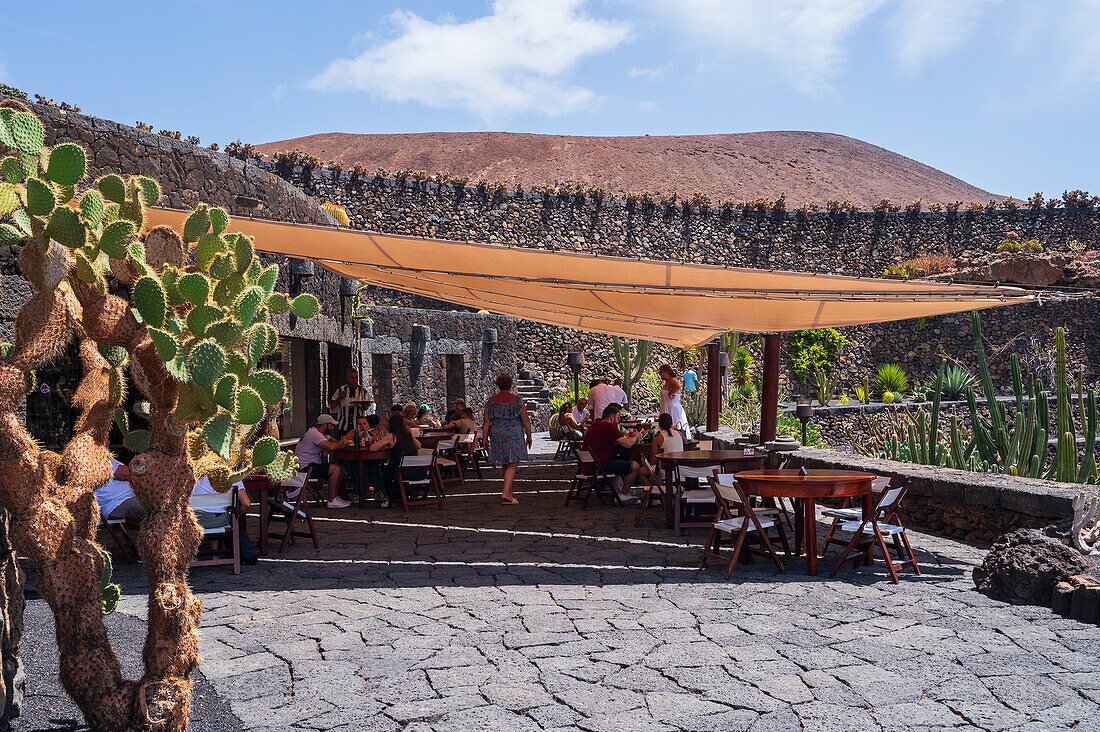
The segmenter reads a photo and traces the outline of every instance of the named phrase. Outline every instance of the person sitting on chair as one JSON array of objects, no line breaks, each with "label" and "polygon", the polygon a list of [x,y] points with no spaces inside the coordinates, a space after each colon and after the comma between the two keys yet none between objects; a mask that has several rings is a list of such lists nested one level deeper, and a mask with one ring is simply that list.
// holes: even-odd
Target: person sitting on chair
[{"label": "person sitting on chair", "polygon": [[571,413],[580,430],[583,432],[587,424],[591,422],[592,415],[587,408],[589,402],[586,397],[579,397],[576,404]]},{"label": "person sitting on chair", "polygon": [[417,413],[417,424],[426,429],[440,429],[441,423],[430,406],[426,403],[419,406]]},{"label": "person sitting on chair", "polygon": [[[237,504],[236,511],[238,518],[238,532],[241,561],[247,565],[255,565],[259,562],[246,530],[244,518],[251,502],[243,484],[239,482],[233,485],[233,490],[237,490]],[[212,509],[195,509],[196,518],[203,529],[216,529],[228,527],[231,523],[231,516],[228,510],[217,511]],[[208,478],[204,476],[196,482],[192,495],[206,495],[216,493]]]},{"label": "person sitting on chair", "polygon": [[476,433],[478,428],[475,415],[472,409],[465,407],[457,418],[443,425],[444,428],[453,429],[458,435],[472,434]]},{"label": "person sitting on chair", "polygon": [[630,489],[639,477],[646,484],[655,484],[655,478],[644,464],[629,458],[614,458],[615,447],[630,449],[642,438],[640,432],[628,437],[621,430],[618,425],[621,408],[618,404],[610,404],[604,409],[601,419],[591,425],[585,434],[581,447],[592,454],[597,463],[605,474],[620,477],[623,483],[617,490],[619,499],[624,502],[633,502],[639,500],[630,493]]},{"label": "person sitting on chair", "polygon": [[338,497],[337,492],[343,477],[343,470],[340,465],[328,459],[328,454],[344,446],[342,441],[334,438],[334,432],[337,422],[331,415],[322,414],[316,418],[315,425],[308,430],[298,442],[294,451],[299,463],[299,470],[304,471],[311,466],[310,477],[319,478],[327,476],[328,484],[328,508],[341,509],[351,506],[350,502]]},{"label": "person sitting on chair", "polygon": [[144,516],[144,510],[136,496],[129,482],[129,473],[128,466],[111,457],[112,478],[95,490],[94,494],[104,519],[111,520],[127,520],[140,521]]},{"label": "person sitting on chair", "polygon": [[686,438],[681,430],[673,424],[672,416],[667,413],[661,413],[658,419],[659,430],[652,442],[651,455],[655,465],[658,465],[657,457],[660,453],[671,452],[680,452],[684,450]]},{"label": "person sitting on chair", "polygon": [[458,398],[454,400],[453,408],[445,414],[444,423],[450,423],[460,419],[467,406],[465,400],[462,398]]}]

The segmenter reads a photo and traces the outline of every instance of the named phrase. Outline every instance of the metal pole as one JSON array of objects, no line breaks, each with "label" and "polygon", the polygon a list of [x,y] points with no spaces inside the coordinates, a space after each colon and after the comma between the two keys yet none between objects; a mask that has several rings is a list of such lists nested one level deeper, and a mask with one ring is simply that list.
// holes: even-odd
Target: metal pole
[{"label": "metal pole", "polygon": [[707,396],[706,427],[707,431],[718,430],[721,407],[721,373],[719,355],[719,346],[717,342],[707,343]]},{"label": "metal pole", "polygon": [[779,379],[780,339],[778,334],[769,334],[764,337],[764,353],[763,357],[764,365],[761,401],[760,445],[776,439],[777,426]]}]

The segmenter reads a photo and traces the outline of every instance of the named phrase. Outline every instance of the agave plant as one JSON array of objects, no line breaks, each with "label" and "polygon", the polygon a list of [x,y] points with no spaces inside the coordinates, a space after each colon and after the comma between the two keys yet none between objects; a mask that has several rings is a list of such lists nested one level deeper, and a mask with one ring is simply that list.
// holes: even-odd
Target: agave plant
[{"label": "agave plant", "polygon": [[945,369],[941,383],[941,395],[944,400],[953,401],[965,399],[967,391],[975,385],[976,381],[972,373],[963,367],[956,365],[949,365]]},{"label": "agave plant", "polygon": [[888,392],[901,397],[908,391],[909,381],[904,369],[896,364],[883,364],[875,373],[874,380],[875,392],[883,396]]}]

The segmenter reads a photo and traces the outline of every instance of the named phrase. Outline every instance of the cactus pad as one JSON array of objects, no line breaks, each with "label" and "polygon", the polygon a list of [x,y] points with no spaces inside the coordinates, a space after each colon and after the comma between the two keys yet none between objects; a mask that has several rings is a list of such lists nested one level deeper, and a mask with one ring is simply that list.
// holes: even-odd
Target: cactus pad
[{"label": "cactus pad", "polygon": [[161,267],[167,264],[176,267],[181,267],[184,262],[187,248],[177,233],[170,227],[164,225],[155,227],[148,232],[145,240],[146,260],[152,267]]},{"label": "cactus pad", "polygon": [[103,218],[104,212],[104,201],[102,196],[98,190],[94,189],[89,189],[81,199],[80,206],[81,214],[87,223],[92,227],[98,227]]},{"label": "cactus pad", "polygon": [[136,176],[135,180],[140,196],[141,203],[147,207],[155,206],[159,200],[161,195],[161,188],[159,183],[154,179],[144,176]]},{"label": "cactus pad", "polygon": [[46,216],[56,207],[57,203],[53,192],[48,185],[39,179],[33,177],[28,179],[26,184],[27,204],[27,210],[31,215],[40,216]]},{"label": "cactus pad", "polygon": [[204,272],[209,270],[211,265],[216,257],[224,252],[226,248],[225,240],[220,236],[216,234],[206,234],[198,240],[196,256],[196,263],[199,270]]},{"label": "cactus pad", "polygon": [[194,336],[201,338],[204,337],[209,326],[223,317],[221,309],[211,305],[200,305],[191,310],[187,315],[186,323],[188,328]]},{"label": "cactus pad", "polygon": [[128,248],[135,234],[135,228],[132,222],[122,220],[114,222],[105,227],[100,238],[100,249],[112,258],[122,260],[128,257]]},{"label": "cactus pad", "polygon": [[124,443],[129,451],[136,454],[144,452],[148,450],[151,437],[151,433],[147,430],[142,429],[128,432],[124,437]]},{"label": "cactus pad", "polygon": [[70,142],[58,145],[50,152],[47,170],[47,177],[52,181],[60,185],[74,185],[78,183],[84,178],[86,171],[86,154],[83,148],[75,143]]},{"label": "cactus pad", "polygon": [[215,385],[213,394],[215,403],[230,411],[234,411],[236,406],[236,402],[239,389],[238,384],[238,377],[234,374],[227,374],[219,379]]},{"label": "cactus pad", "polygon": [[167,363],[175,359],[180,349],[180,343],[171,333],[155,328],[150,327],[149,330],[150,337],[156,349],[158,356],[162,361]]},{"label": "cactus pad", "polygon": [[275,285],[278,273],[278,266],[273,264],[268,267],[263,269],[255,279],[256,284],[264,290],[265,295],[270,296],[274,290]]},{"label": "cactus pad", "polygon": [[225,412],[221,412],[207,421],[203,427],[203,438],[210,449],[225,459],[229,459],[232,440],[234,432],[230,415]]},{"label": "cactus pad", "polygon": [[266,436],[257,441],[253,448],[251,463],[253,467],[263,467],[271,463],[278,457],[279,449],[279,443],[274,437]]},{"label": "cactus pad", "polygon": [[237,419],[241,424],[248,425],[252,425],[257,423],[264,418],[265,408],[262,400],[255,390],[250,387],[245,387],[240,389],[238,394],[235,415]]},{"label": "cactus pad", "polygon": [[229,221],[229,216],[224,209],[218,207],[209,209],[209,217],[213,234],[221,234],[227,228]]},{"label": "cactus pad", "polygon": [[205,275],[198,273],[188,273],[179,278],[177,285],[182,295],[190,302],[195,305],[202,305],[206,303],[209,295],[210,284],[209,280]]},{"label": "cactus pad", "polygon": [[228,350],[234,349],[240,341],[244,327],[239,323],[229,319],[223,319],[207,328],[205,337],[216,341],[224,348]]},{"label": "cactus pad", "polygon": [[23,206],[19,196],[17,189],[13,183],[0,183],[0,217],[5,217]]},{"label": "cactus pad", "polygon": [[266,405],[271,406],[277,405],[283,398],[285,394],[286,382],[282,375],[272,370],[263,369],[253,372],[248,377],[248,386],[254,389]]},{"label": "cactus pad", "polygon": [[266,471],[273,481],[277,482],[281,482],[290,478],[297,472],[298,464],[297,457],[291,451],[281,451],[278,456],[273,462],[266,466]]},{"label": "cactus pad", "polygon": [[45,140],[45,135],[43,125],[32,113],[21,111],[13,116],[8,125],[16,147],[22,152],[37,155],[42,148]]},{"label": "cactus pad", "polygon": [[121,177],[115,174],[109,174],[98,179],[96,183],[98,188],[102,194],[107,200],[117,204],[121,204],[126,201],[125,186]]},{"label": "cactus pad", "polygon": [[187,218],[184,225],[183,240],[188,243],[196,242],[202,237],[210,231],[210,219],[207,206],[201,203],[200,206],[192,213]]},{"label": "cactus pad", "polygon": [[290,303],[290,310],[296,316],[303,319],[309,319],[315,317],[319,312],[319,303],[317,299],[314,295],[306,293],[296,296]]},{"label": "cactus pad", "polygon": [[14,227],[8,224],[0,224],[0,245],[10,245],[19,243],[24,239],[24,235]]},{"label": "cactus pad", "polygon": [[100,344],[96,344],[100,353],[109,364],[114,367],[118,367],[124,364],[128,356],[126,349],[120,346],[111,346]]},{"label": "cactus pad", "polygon": [[77,214],[70,209],[62,207],[54,210],[47,225],[46,234],[52,239],[63,245],[72,249],[84,247],[86,239],[86,231]]},{"label": "cactus pad", "polygon": [[223,254],[216,257],[210,266],[210,272],[213,277],[220,280],[228,278],[234,271],[234,265],[232,257],[227,254]]},{"label": "cactus pad", "polygon": [[103,560],[103,567],[99,580],[99,587],[101,595],[100,607],[102,614],[106,615],[111,613],[116,609],[120,595],[120,589],[119,585],[112,583],[113,567],[111,555],[100,547],[100,553]]},{"label": "cactus pad", "polygon": [[251,237],[243,236],[238,236],[234,244],[234,251],[235,259],[234,263],[236,271],[240,273],[246,272],[253,261],[254,253],[253,243]]},{"label": "cactus pad", "polygon": [[144,212],[140,201],[134,200],[128,200],[119,205],[119,216],[121,219],[128,220],[134,223],[136,227],[140,229],[144,224]]},{"label": "cactus pad", "polygon": [[290,302],[287,296],[283,293],[275,292],[268,298],[267,305],[269,311],[273,314],[280,314],[286,312],[290,306]]},{"label": "cactus pad", "polygon": [[226,354],[224,349],[216,343],[210,340],[202,340],[191,352],[188,363],[189,371],[194,382],[201,386],[211,386],[224,375],[226,364]]},{"label": "cactus pad", "polygon": [[13,157],[9,156],[4,158],[0,165],[4,178],[8,182],[13,183],[17,183],[21,181],[23,177],[21,168],[17,159]]},{"label": "cactus pad", "polygon": [[237,375],[242,380],[247,379],[250,369],[250,367],[245,357],[240,353],[236,351],[232,351],[228,355],[226,363],[226,371]]},{"label": "cactus pad", "polygon": [[133,287],[133,301],[135,307],[145,323],[154,328],[162,329],[164,326],[167,306],[165,290],[161,282],[151,275],[146,275],[139,278]]},{"label": "cactus pad", "polygon": [[263,291],[260,287],[254,286],[249,288],[239,295],[233,305],[234,312],[239,321],[246,327],[251,325],[255,319],[256,313],[263,300]]}]

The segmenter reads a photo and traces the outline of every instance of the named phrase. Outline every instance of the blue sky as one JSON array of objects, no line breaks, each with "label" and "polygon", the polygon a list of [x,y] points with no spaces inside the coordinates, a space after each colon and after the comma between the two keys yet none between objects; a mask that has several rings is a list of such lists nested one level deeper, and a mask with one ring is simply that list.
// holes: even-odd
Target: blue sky
[{"label": "blue sky", "polygon": [[819,130],[849,135],[897,151],[995,192],[1023,197],[1077,187],[1100,193],[1100,147],[1095,136],[1100,103],[1100,0],[473,0],[465,2],[213,2],[108,2],[93,8],[82,2],[8,4],[0,18],[0,81],[78,105],[89,113],[129,123],[139,120],[223,144],[235,138],[257,143],[320,132],[392,132],[501,130],[583,135],[686,134],[767,130]]}]

